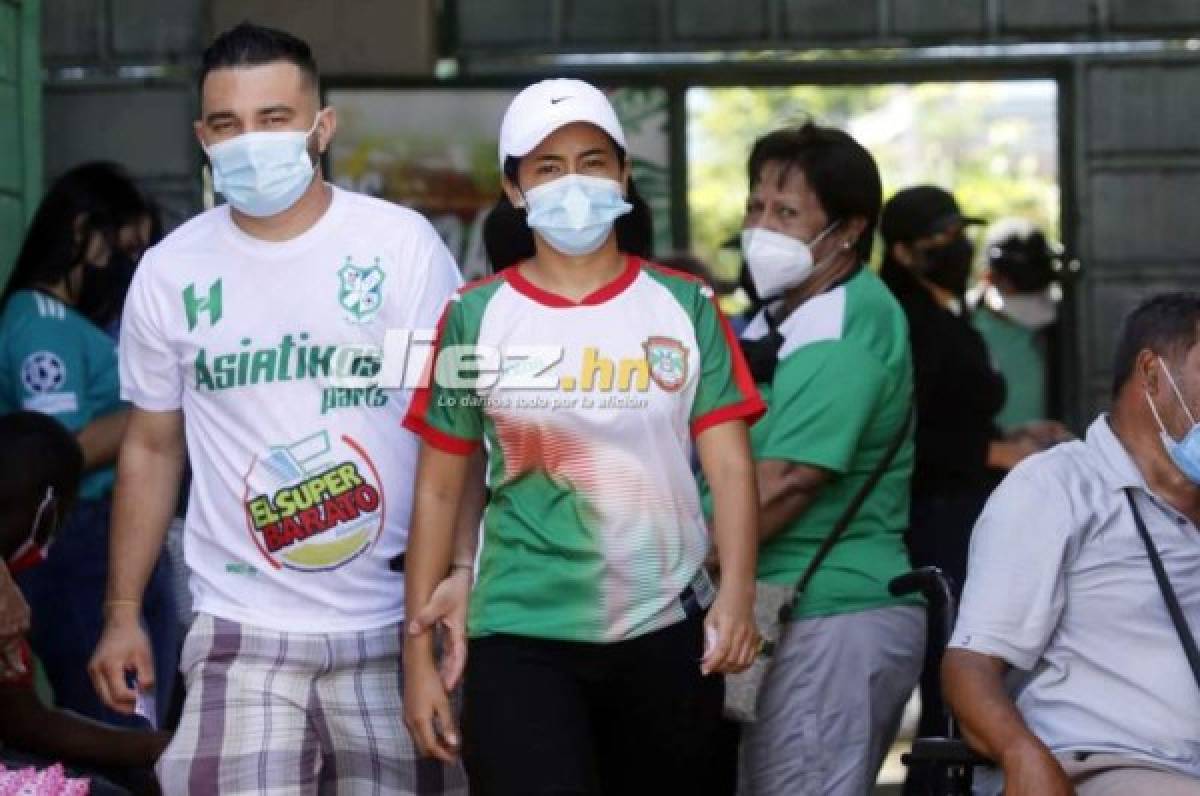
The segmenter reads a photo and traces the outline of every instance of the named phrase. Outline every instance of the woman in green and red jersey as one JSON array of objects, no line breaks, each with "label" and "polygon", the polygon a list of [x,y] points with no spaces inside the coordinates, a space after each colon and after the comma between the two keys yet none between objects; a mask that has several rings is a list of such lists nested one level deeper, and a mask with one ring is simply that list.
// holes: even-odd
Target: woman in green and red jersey
[{"label": "woman in green and red jersey", "polygon": [[[500,157],[507,200],[525,212],[531,256],[489,279],[466,286],[452,299],[439,325],[431,384],[417,391],[405,424],[423,437],[406,571],[409,606],[424,606],[449,569],[469,572],[469,561],[453,560],[453,523],[472,451],[486,443],[490,492],[469,611],[462,750],[474,794],[688,793],[704,786],[722,705],[722,674],[749,666],[760,645],[753,617],[757,498],[746,427],[764,411],[749,371],[707,284],[621,251],[620,219],[632,210],[629,161],[621,125],[603,93],[579,80],[548,80],[526,88],[512,101],[500,131]],[[423,752],[451,760],[461,749],[445,688],[434,663],[432,635],[427,631],[408,635],[405,651],[406,722]],[[711,544],[690,466],[694,447],[714,493],[713,531],[723,573],[716,590],[703,567]]]}]

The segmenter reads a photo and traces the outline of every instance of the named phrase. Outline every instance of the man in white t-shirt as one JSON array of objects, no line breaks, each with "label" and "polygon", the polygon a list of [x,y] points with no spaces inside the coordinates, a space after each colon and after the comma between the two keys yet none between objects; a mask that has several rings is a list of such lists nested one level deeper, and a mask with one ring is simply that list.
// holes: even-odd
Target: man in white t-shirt
[{"label": "man in white t-shirt", "polygon": [[106,629],[90,668],[101,697],[115,709],[130,713],[154,676],[147,640],[137,621],[139,599],[170,522],[186,450],[193,472],[184,546],[196,616],[180,660],[188,688],[181,726],[157,767],[166,793],[214,794],[362,792],[413,794],[466,792],[461,770],[417,757],[401,721],[402,575],[398,571],[410,517],[418,441],[401,426],[411,393],[342,379],[377,375],[386,330],[430,329],[461,280],[453,260],[430,225],[413,211],[334,188],[322,180],[318,161],[336,130],[334,110],[320,107],[316,68],[307,45],[286,33],[244,24],[219,36],[205,53],[199,77],[203,112],[195,130],[213,168],[214,186],[229,202],[188,222],[146,254],[131,286],[123,318],[120,357],[122,395],[134,405],[121,455],[115,502]]}]

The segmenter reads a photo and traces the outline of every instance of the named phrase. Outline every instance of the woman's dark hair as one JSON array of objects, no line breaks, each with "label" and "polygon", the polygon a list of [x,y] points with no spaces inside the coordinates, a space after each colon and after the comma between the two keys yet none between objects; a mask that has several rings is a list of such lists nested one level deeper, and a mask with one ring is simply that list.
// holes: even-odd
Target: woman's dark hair
[{"label": "woman's dark hair", "polygon": [[[144,195],[124,168],[112,162],[94,162],[78,167],[75,171],[76,177],[91,184],[89,189],[106,198],[116,230],[149,222],[149,234],[144,248],[155,245],[163,236],[161,213],[155,203]],[[135,270],[142,252],[132,255],[115,245],[107,268],[86,268],[76,309],[102,328],[107,326],[119,316]]]},{"label": "woman's dark hair", "polygon": [[0,300],[0,306],[17,290],[32,289],[56,284],[65,279],[71,270],[84,260],[89,242],[95,234],[103,235],[110,243],[115,243],[116,221],[107,198],[95,190],[91,180],[77,168],[64,174],[53,183],[42,200],[27,231],[8,283]]},{"label": "woman's dark hair", "polygon": [[764,166],[771,161],[784,165],[780,178],[784,181],[792,167],[800,170],[831,222],[857,216],[865,219],[866,225],[856,244],[856,250],[861,260],[867,260],[871,252],[875,230],[882,205],[882,185],[877,165],[871,154],[848,134],[841,130],[808,122],[800,126],[776,130],[761,137],[755,143],[748,162],[748,181],[752,188],[760,181]]},{"label": "woman's dark hair", "polygon": [[59,177],[47,191],[26,234],[10,279],[0,299],[0,307],[16,290],[41,288],[61,282],[74,267],[83,261],[89,241],[96,234],[104,235],[113,251],[113,257],[105,268],[85,267],[83,282],[72,299],[78,310],[101,327],[120,311],[133,269],[122,267],[121,257],[116,248],[118,229],[149,217],[152,229],[151,242],[161,232],[158,211],[141,193],[123,168],[113,163],[93,162],[76,167]]},{"label": "woman's dark hair", "polygon": [[1124,318],[1114,356],[1112,392],[1114,399],[1133,375],[1137,357],[1142,350],[1148,349],[1163,357],[1167,362],[1178,362],[1196,343],[1200,329],[1200,292],[1174,292],[1153,296],[1140,303]]},{"label": "woman's dark hair", "polygon": [[[513,206],[504,192],[484,221],[483,236],[485,251],[495,273],[534,256],[536,250],[532,231],[525,222],[525,211]],[[653,218],[651,208],[637,190],[635,183],[631,176],[625,199],[633,206],[632,211],[618,218],[614,223],[618,249],[625,253],[648,259],[653,257]],[[520,159],[510,157],[504,163],[503,174],[516,185]],[[621,165],[625,164],[627,155],[624,149],[610,138]]]}]

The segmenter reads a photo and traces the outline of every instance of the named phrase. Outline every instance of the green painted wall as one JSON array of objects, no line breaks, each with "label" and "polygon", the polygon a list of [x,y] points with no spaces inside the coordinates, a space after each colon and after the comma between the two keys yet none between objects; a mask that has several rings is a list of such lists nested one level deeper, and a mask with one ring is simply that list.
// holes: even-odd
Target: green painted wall
[{"label": "green painted wall", "polygon": [[35,210],[42,188],[42,153],[40,27],[40,0],[0,0],[0,286],[7,281],[27,223]]}]

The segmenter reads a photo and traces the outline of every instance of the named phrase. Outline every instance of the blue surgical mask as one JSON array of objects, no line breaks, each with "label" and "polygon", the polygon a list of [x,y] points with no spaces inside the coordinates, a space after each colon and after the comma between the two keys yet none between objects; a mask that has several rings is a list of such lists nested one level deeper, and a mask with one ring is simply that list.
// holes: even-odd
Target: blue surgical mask
[{"label": "blue surgical mask", "polygon": [[260,218],[279,214],[294,205],[309,187],[314,174],[314,166],[308,151],[308,138],[315,130],[320,118],[319,113],[309,131],[263,131],[246,133],[205,148],[212,165],[214,189],[225,197],[232,207],[247,215]]},{"label": "blue surgical mask", "polygon": [[525,194],[527,209],[526,224],[555,249],[569,256],[582,256],[594,252],[607,240],[616,219],[632,210],[632,205],[623,200],[620,183],[609,179],[571,174],[537,186]]},{"label": "blue surgical mask", "polygon": [[1168,454],[1176,466],[1192,484],[1200,485],[1200,425],[1196,421],[1165,363],[1159,356],[1159,362],[1170,384],[1192,425],[1181,441],[1176,441],[1168,433],[1155,406],[1148,393],[1145,394],[1160,430],[1160,436]]}]

